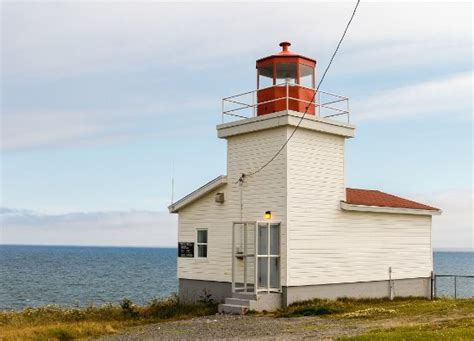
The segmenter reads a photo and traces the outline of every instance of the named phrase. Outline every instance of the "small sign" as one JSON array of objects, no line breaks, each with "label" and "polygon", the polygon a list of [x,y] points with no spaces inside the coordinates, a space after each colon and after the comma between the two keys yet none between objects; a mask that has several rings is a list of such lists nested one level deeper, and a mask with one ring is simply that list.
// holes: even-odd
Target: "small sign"
[{"label": "small sign", "polygon": [[178,245],[178,257],[182,257],[193,258],[194,256],[194,242],[179,242]]}]

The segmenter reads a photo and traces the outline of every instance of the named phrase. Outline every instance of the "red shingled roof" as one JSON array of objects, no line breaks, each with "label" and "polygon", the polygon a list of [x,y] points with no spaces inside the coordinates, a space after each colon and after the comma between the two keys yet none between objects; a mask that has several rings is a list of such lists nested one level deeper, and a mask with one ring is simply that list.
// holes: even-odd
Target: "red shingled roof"
[{"label": "red shingled roof", "polygon": [[357,205],[374,206],[389,207],[400,208],[417,209],[428,210],[439,210],[439,209],[403,198],[389,194],[376,190],[368,190],[362,189],[346,188],[346,203],[351,204]]}]

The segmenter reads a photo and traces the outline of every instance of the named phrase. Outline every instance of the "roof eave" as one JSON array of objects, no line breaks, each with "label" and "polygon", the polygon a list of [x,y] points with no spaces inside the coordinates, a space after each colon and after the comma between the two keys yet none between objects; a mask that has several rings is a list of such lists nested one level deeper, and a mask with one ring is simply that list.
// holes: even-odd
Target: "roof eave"
[{"label": "roof eave", "polygon": [[427,216],[440,215],[442,212],[442,210],[436,209],[429,210],[427,209],[422,209],[404,208],[398,207],[378,206],[374,206],[350,204],[341,200],[340,205],[341,209],[347,211],[367,212],[380,213],[400,214],[419,215],[423,215]]},{"label": "roof eave", "polygon": [[281,57],[286,58],[298,58],[310,61],[316,64],[317,62],[316,60],[305,56],[291,53],[287,54],[277,54],[268,56],[261,58],[256,61],[257,64],[261,62],[265,61],[269,59],[277,58]]},{"label": "roof eave", "polygon": [[227,183],[227,176],[221,175],[210,181],[204,185],[180,199],[168,206],[169,213],[178,213],[180,209],[181,209],[202,197],[203,196],[214,190]]}]

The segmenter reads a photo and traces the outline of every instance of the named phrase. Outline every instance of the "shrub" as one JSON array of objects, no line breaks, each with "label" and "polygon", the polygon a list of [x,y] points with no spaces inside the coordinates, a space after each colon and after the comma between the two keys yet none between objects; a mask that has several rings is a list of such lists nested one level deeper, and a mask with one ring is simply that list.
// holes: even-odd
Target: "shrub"
[{"label": "shrub", "polygon": [[120,306],[124,315],[128,317],[135,318],[136,318],[140,315],[139,314],[135,306],[131,300],[127,298],[125,298],[120,302]]},{"label": "shrub", "polygon": [[200,296],[198,303],[206,305],[212,305],[215,303],[211,293],[206,289],[203,289],[203,292]]},{"label": "shrub", "polygon": [[312,306],[308,307],[304,307],[298,308],[288,313],[280,315],[282,316],[287,317],[315,316],[332,314],[340,312],[340,310],[332,307],[326,306]]},{"label": "shrub", "polygon": [[74,336],[68,331],[62,328],[53,328],[48,330],[48,334],[52,337],[53,337],[61,341],[65,341],[74,339]]}]

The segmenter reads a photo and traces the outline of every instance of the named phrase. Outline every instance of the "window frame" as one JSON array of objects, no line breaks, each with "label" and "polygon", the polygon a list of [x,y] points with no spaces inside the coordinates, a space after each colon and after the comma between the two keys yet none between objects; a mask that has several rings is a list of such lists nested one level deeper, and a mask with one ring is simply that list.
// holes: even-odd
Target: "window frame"
[{"label": "window frame", "polygon": [[[209,235],[208,228],[197,228],[196,231],[196,241],[195,246],[196,244],[195,257],[196,259],[200,259],[204,260],[208,259],[208,255],[209,247],[208,248],[209,240]],[[199,232],[202,231],[206,231],[206,241],[205,243],[201,242],[199,242]],[[206,246],[206,256],[204,257],[199,256],[199,246]]]},{"label": "window frame", "polygon": [[[315,89],[315,68],[303,63],[299,62],[298,65],[298,77],[297,84],[300,86],[307,88]],[[309,76],[311,77],[311,86],[304,85],[302,84],[302,80],[303,78],[308,76],[309,75],[303,76],[301,76],[301,69],[302,65],[303,67],[307,67],[311,69],[311,72]]]},{"label": "window frame", "polygon": [[[271,87],[275,85],[275,65],[276,64],[272,63],[270,64],[261,66],[257,68],[257,89],[263,89]],[[264,69],[265,68],[271,68],[272,73],[272,77],[263,76],[261,73],[262,69]],[[261,77],[264,77],[269,79],[268,83],[271,85],[264,85],[262,88],[263,83]]]}]

